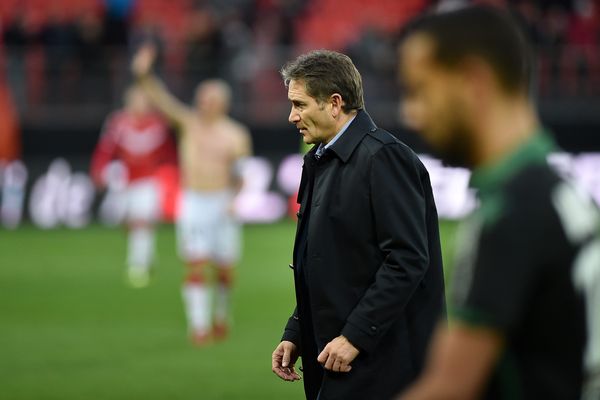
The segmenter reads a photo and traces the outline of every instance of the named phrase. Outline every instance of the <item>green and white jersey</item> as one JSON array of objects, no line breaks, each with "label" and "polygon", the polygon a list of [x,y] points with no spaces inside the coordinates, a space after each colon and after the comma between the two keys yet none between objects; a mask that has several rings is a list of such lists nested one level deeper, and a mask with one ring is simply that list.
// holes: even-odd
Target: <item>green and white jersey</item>
[{"label": "green and white jersey", "polygon": [[[598,319],[600,312],[599,294],[600,286],[600,215],[591,198],[557,175],[547,164],[547,155],[555,149],[552,140],[541,130],[529,141],[499,163],[473,172],[470,185],[478,191],[480,206],[462,225],[459,231],[455,267],[450,294],[450,320],[477,326],[484,326],[500,332],[505,337],[505,349],[487,389],[485,399],[579,399],[584,374],[583,363],[587,329],[597,338],[589,342],[585,360],[588,371],[600,364]],[[589,325],[586,326],[586,308],[583,300],[586,295]]]}]

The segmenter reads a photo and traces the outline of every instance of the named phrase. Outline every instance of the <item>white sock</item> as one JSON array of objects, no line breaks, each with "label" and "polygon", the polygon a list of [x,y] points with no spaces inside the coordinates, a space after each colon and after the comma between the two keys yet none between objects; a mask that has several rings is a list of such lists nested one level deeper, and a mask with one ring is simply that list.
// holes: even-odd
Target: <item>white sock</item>
[{"label": "white sock", "polygon": [[218,323],[227,323],[229,315],[230,293],[231,291],[229,285],[219,284],[215,292],[215,321]]},{"label": "white sock", "polygon": [[188,282],[184,284],[182,291],[188,323],[190,330],[196,333],[207,333],[210,327],[210,294],[206,286],[202,284]]},{"label": "white sock", "polygon": [[153,229],[147,228],[134,228],[129,231],[128,238],[128,257],[127,261],[129,266],[138,268],[149,269],[154,257],[155,234]]}]

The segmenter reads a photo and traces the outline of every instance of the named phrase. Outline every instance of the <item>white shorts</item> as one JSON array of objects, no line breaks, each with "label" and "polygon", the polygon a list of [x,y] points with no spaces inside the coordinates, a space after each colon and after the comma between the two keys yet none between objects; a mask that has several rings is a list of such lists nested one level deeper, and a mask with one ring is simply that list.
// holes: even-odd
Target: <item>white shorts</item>
[{"label": "white shorts", "polygon": [[186,190],[181,194],[179,213],[177,220],[177,233],[180,256],[186,261],[195,261],[204,260],[213,262],[221,267],[233,265],[239,258],[241,247],[241,227],[229,210],[233,197],[231,191],[209,192],[201,192]]},{"label": "white shorts", "polygon": [[130,183],[126,191],[126,217],[127,221],[134,221],[153,222],[159,219],[160,215],[160,187],[158,182],[153,178],[144,178]]}]

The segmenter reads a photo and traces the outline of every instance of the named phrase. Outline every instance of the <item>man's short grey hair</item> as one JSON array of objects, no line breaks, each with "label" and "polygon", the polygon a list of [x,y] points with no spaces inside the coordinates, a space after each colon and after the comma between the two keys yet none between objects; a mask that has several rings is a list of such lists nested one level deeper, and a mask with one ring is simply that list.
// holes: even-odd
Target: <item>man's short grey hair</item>
[{"label": "man's short grey hair", "polygon": [[302,55],[286,64],[280,71],[285,84],[288,88],[291,80],[300,81],[304,83],[308,95],[314,98],[319,102],[323,102],[335,93],[339,93],[344,103],[342,108],[345,112],[364,109],[362,78],[349,56],[334,51],[324,50],[316,50]]}]

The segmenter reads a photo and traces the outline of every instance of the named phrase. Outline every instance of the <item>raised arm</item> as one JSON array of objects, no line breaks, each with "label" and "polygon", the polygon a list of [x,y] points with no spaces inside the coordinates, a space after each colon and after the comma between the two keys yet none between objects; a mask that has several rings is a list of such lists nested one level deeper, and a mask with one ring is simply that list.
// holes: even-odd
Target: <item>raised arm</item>
[{"label": "raised arm", "polygon": [[182,125],[184,120],[192,111],[183,103],[171,94],[165,86],[152,72],[152,67],[156,58],[156,50],[154,46],[150,44],[145,44],[135,53],[131,66],[132,72],[140,86],[147,94],[156,108],[164,114],[173,122],[178,125]]}]

